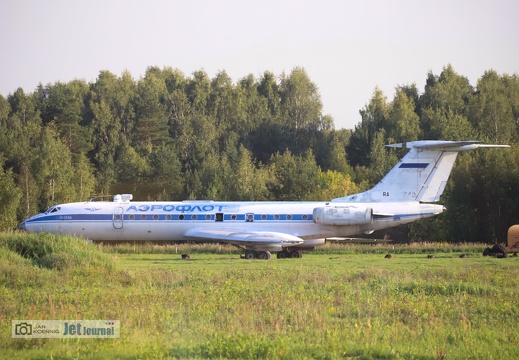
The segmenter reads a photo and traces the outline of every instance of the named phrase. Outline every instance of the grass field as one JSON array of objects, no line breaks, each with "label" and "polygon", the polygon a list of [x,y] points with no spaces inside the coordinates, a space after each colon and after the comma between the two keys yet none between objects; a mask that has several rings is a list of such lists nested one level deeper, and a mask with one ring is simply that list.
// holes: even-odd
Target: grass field
[{"label": "grass field", "polygon": [[[372,359],[506,359],[519,358],[518,332],[519,258],[496,259],[481,256],[483,245],[454,246],[438,244],[423,244],[407,246],[379,245],[332,245],[304,255],[303,259],[241,260],[235,248],[218,245],[186,245],[158,247],[152,245],[107,247],[91,245],[75,238],[15,233],[0,234],[0,358],[191,358]],[[121,321],[121,338],[115,339],[12,339],[11,334],[11,319],[116,319]],[[180,260],[181,253],[190,253],[191,260]],[[394,254],[391,260],[383,258],[387,252]],[[459,258],[460,253],[469,254],[467,258]],[[428,259],[426,254],[434,254],[436,258]]]}]

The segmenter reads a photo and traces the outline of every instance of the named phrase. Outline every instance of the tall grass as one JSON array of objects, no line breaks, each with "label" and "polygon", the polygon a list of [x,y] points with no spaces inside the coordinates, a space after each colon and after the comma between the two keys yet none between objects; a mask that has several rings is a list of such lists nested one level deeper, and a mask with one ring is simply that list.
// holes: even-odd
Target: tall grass
[{"label": "tall grass", "polygon": [[181,254],[185,253],[208,254],[241,254],[241,250],[231,245],[222,243],[192,243],[164,244],[159,244],[148,242],[142,243],[125,243],[113,245],[109,243],[100,243],[95,245],[101,250],[106,253],[119,254]]},{"label": "tall grass", "polygon": [[[65,262],[66,266],[50,266],[21,253],[11,242],[26,241],[0,238],[0,314],[2,326],[0,330],[0,357],[19,358],[53,357],[58,358],[270,358],[296,359],[305,358],[413,359],[519,358],[517,325],[519,311],[515,304],[519,294],[519,259],[482,258],[478,253],[461,260],[455,251],[438,252],[436,259],[427,259],[423,253],[404,249],[389,260],[382,255],[388,250],[372,253],[352,250],[306,254],[302,259],[255,261],[240,260],[238,254],[197,252],[198,247],[163,253],[151,246],[128,253],[103,246],[74,243],[75,238],[63,237],[65,245],[88,249],[94,261]],[[11,338],[10,319],[117,319],[121,320],[121,338],[98,340],[49,339],[29,340]],[[70,251],[57,245],[61,238],[38,236],[32,239],[53,252]],[[9,282],[3,264],[9,264],[16,272],[26,274],[15,283]],[[182,252],[194,254],[189,261],[177,260]],[[39,259],[46,255],[34,251]]]},{"label": "tall grass", "polygon": [[60,236],[46,233],[42,234],[30,234],[15,232],[0,234],[0,248],[7,250],[29,260],[34,265],[44,268],[53,269],[69,269],[74,267],[95,266],[113,268],[112,258],[98,251],[87,243],[84,239],[68,236]]},{"label": "tall grass", "polygon": [[[408,254],[414,254],[421,253],[425,254],[434,253],[482,253],[487,244],[467,243],[455,244],[427,242],[419,242],[408,244],[376,243],[372,244],[365,244],[342,242],[332,242],[317,248],[312,252],[323,254],[381,254],[385,253]],[[148,243],[120,244],[112,245],[108,243],[97,244],[97,247],[106,253],[121,254],[180,254],[184,253],[207,254],[239,254],[243,252],[232,245],[221,243],[198,243],[160,244]]]}]

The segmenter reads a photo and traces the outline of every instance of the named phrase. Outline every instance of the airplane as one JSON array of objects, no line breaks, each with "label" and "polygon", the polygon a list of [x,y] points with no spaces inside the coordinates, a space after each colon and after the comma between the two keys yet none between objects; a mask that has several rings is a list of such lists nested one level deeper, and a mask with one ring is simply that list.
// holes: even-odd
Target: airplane
[{"label": "airplane", "polygon": [[349,236],[397,226],[440,214],[447,209],[442,205],[436,204],[443,192],[458,153],[479,148],[505,147],[509,145],[492,145],[482,144],[478,141],[447,141],[424,140],[404,143],[385,145],[390,147],[411,149],[387,174],[381,181],[368,191],[323,202],[238,202],[203,200],[175,202],[166,201],[148,202],[134,202],[132,194],[115,195],[113,201],[93,201],[70,203],[51,206],[46,212],[28,218],[19,225],[20,229],[30,232],[42,232],[76,235],[96,242],[145,241],[160,242],[183,240],[191,241],[198,240],[229,243],[243,250],[247,259],[271,259],[273,252],[277,252],[277,258],[302,258],[302,250],[311,250],[326,243],[326,238]]}]

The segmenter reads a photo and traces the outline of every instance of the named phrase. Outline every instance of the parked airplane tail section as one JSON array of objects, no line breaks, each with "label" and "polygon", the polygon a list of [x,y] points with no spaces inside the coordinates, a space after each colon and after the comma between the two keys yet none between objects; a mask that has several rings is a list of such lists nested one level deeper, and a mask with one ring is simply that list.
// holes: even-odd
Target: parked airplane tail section
[{"label": "parked airplane tail section", "polygon": [[506,145],[491,145],[481,144],[477,141],[429,141],[425,140],[405,143],[386,145],[390,147],[411,149],[384,178],[372,189],[362,193],[332,200],[338,202],[385,202],[408,201],[435,202],[439,200],[444,190],[451,171],[457,156],[460,151],[472,150],[481,147],[510,147]]}]

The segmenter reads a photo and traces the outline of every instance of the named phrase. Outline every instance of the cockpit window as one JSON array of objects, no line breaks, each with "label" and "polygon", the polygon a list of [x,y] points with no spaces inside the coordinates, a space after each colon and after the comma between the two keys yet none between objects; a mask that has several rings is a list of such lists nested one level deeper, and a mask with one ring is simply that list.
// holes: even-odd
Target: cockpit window
[{"label": "cockpit window", "polygon": [[54,213],[59,211],[60,209],[61,211],[61,207],[57,206],[53,206],[49,208],[45,213],[46,214]]}]

